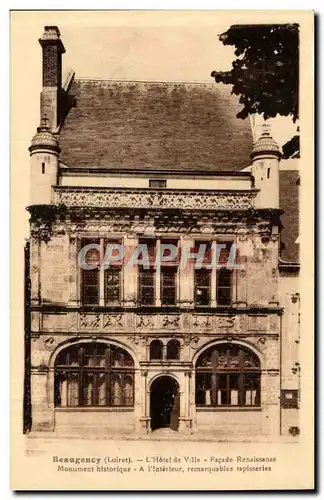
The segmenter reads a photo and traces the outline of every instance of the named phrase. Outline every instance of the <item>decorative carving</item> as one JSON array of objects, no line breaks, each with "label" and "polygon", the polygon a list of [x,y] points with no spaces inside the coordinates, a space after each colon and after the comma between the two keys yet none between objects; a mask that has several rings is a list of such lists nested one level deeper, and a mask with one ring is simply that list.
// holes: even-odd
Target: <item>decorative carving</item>
[{"label": "decorative carving", "polygon": [[184,345],[189,346],[190,346],[194,349],[198,348],[197,344],[199,340],[199,337],[190,333],[184,335]]},{"label": "decorative carving", "polygon": [[225,329],[234,328],[235,326],[235,316],[223,316],[219,317],[216,317],[216,327],[219,329]]},{"label": "decorative carving", "polygon": [[272,268],[271,272],[273,277],[276,277],[277,275],[277,269],[276,268]]},{"label": "decorative carving", "polygon": [[70,267],[70,272],[71,276],[75,276],[77,271],[76,265],[75,264],[71,264]]},{"label": "decorative carving", "polygon": [[168,316],[163,316],[162,319],[162,327],[165,328],[179,328],[180,316],[176,315],[172,315]]},{"label": "decorative carving", "polygon": [[95,191],[87,188],[79,189],[71,187],[57,187],[55,190],[55,204],[71,206],[105,207],[148,208],[165,208],[172,209],[176,208],[193,209],[221,209],[225,210],[238,209],[249,209],[254,207],[254,201],[257,193],[246,190],[227,193],[222,191],[212,190],[204,193],[196,192],[171,191],[169,192],[156,190],[148,192],[141,189],[129,189],[99,188]]},{"label": "decorative carving", "polygon": [[154,322],[153,317],[148,315],[140,315],[137,317],[137,321],[136,325],[138,329],[139,328],[149,329],[153,328]]},{"label": "decorative carving", "polygon": [[204,316],[194,316],[193,321],[193,327],[196,328],[207,329],[211,328],[212,325],[210,316]]},{"label": "decorative carving", "polygon": [[100,327],[100,314],[80,314],[80,327],[84,329],[96,329]]},{"label": "decorative carving", "polygon": [[292,295],[291,298],[292,303],[295,303],[293,304],[297,303],[298,299],[299,301],[299,293],[296,293]]},{"label": "decorative carving", "polygon": [[64,235],[66,231],[66,226],[63,224],[55,224],[53,227],[53,234],[58,235]]},{"label": "decorative carving", "polygon": [[129,341],[136,345],[140,345],[146,346],[147,344],[147,337],[146,337],[142,335],[137,335],[135,334],[132,336],[127,337]]},{"label": "decorative carving", "polygon": [[34,240],[38,241],[42,241],[46,243],[48,243],[49,240],[50,242],[52,231],[51,226],[47,223],[42,223],[38,226],[34,227],[31,231],[31,236]]},{"label": "decorative carving", "polygon": [[106,328],[123,328],[123,315],[121,314],[105,314],[104,317],[103,327]]},{"label": "decorative carving", "polygon": [[53,337],[49,337],[44,340],[44,344],[45,348],[49,351],[53,350],[56,345],[55,339]]}]

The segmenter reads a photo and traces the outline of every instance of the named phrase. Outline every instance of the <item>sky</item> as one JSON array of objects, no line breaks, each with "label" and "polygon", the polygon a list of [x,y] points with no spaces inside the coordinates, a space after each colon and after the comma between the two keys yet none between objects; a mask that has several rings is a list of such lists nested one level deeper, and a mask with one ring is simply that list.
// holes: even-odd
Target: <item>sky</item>
[{"label": "sky", "polygon": [[[92,78],[160,81],[185,81],[214,82],[210,75],[212,70],[229,70],[235,56],[233,47],[223,45],[218,39],[218,35],[226,31],[231,24],[242,22],[242,13],[218,11],[146,12],[113,11],[107,12],[33,11],[11,12],[11,154],[13,167],[24,189],[12,185],[12,196],[17,198],[16,210],[29,205],[29,158],[28,147],[40,119],[40,98],[42,74],[41,61],[41,48],[38,42],[46,25],[55,25],[59,27],[66,52],[63,57],[63,79],[72,68],[75,72],[76,78]],[[272,125],[272,133],[277,142],[281,145],[294,134],[296,127],[290,118],[277,118],[269,121]],[[261,117],[257,117],[256,135],[260,134]],[[24,225],[23,234],[28,238],[28,226]],[[253,21],[258,22],[255,14]]]}]

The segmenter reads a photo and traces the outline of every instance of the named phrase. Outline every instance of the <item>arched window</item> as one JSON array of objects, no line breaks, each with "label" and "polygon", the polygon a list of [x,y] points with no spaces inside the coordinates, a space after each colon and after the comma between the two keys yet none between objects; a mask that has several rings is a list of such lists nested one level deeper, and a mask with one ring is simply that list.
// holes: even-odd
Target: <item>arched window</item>
[{"label": "arched window", "polygon": [[170,360],[176,360],[180,359],[180,344],[178,340],[173,340],[173,339],[169,341],[167,345],[167,359]]},{"label": "arched window", "polygon": [[54,399],[56,407],[113,406],[134,406],[134,363],[132,357],[124,350],[113,345],[95,342],[75,345],[62,350],[58,355],[55,362],[55,370]]},{"label": "arched window", "polygon": [[150,360],[162,360],[163,356],[163,345],[162,341],[158,340],[153,340],[150,345]]},{"label": "arched window", "polygon": [[211,346],[201,354],[196,363],[196,405],[201,406],[260,406],[260,362],[258,357],[249,349],[243,346],[227,343]]}]

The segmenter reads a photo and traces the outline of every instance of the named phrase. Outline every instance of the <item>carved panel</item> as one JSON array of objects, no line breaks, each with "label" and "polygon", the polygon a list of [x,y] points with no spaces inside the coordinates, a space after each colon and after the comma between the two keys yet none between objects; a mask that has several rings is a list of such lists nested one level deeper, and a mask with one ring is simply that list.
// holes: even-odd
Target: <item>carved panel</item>
[{"label": "carved panel", "polygon": [[164,315],[166,316],[161,316],[161,327],[164,328],[170,329],[175,328],[180,328],[180,316],[178,315]]},{"label": "carved panel", "polygon": [[140,329],[150,329],[154,328],[154,317],[149,315],[138,315],[137,318],[136,323],[136,327]]},{"label": "carved panel", "polygon": [[235,209],[249,209],[254,207],[255,193],[250,191],[240,191],[228,193],[221,191],[200,192],[166,191],[149,191],[138,189],[118,189],[108,188],[95,190],[68,188],[55,188],[55,203],[70,206],[76,206],[101,207],[105,208],[110,207],[149,208],[167,208],[171,209],[175,208],[186,209],[222,209],[226,210]]},{"label": "carved panel", "polygon": [[198,336],[194,334],[189,333],[184,335],[184,345],[189,346],[194,349],[197,349],[198,345],[199,338]]},{"label": "carved panel", "polygon": [[216,330],[231,330],[235,329],[235,321],[236,317],[234,316],[220,316],[216,317]]},{"label": "carved panel", "polygon": [[211,316],[203,315],[196,315],[198,316],[193,316],[193,328],[198,329],[208,330],[212,328],[212,318]]},{"label": "carved panel", "polygon": [[100,314],[90,314],[84,313],[86,314],[80,314],[80,328],[83,329],[99,329],[100,325]]},{"label": "carved panel", "polygon": [[103,328],[106,329],[119,329],[124,327],[123,316],[123,314],[104,314],[103,321]]}]

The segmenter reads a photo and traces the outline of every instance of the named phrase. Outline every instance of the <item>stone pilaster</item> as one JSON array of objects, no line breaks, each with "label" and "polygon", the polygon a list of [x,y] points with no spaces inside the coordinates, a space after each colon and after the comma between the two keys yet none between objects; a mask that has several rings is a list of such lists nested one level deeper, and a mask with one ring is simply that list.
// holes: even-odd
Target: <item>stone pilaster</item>
[{"label": "stone pilaster", "polygon": [[135,307],[137,299],[138,277],[138,270],[136,265],[129,263],[131,256],[134,252],[138,244],[138,238],[132,235],[125,235],[123,239],[123,243],[125,248],[125,266],[123,266],[123,303],[125,307]]},{"label": "stone pilaster", "polygon": [[179,273],[180,279],[180,292],[179,303],[180,307],[184,307],[189,308],[193,307],[194,303],[194,263],[191,262],[189,258],[184,257],[190,252],[190,248],[194,246],[194,242],[192,238],[185,236],[183,236],[180,241],[180,254],[181,256]]}]

